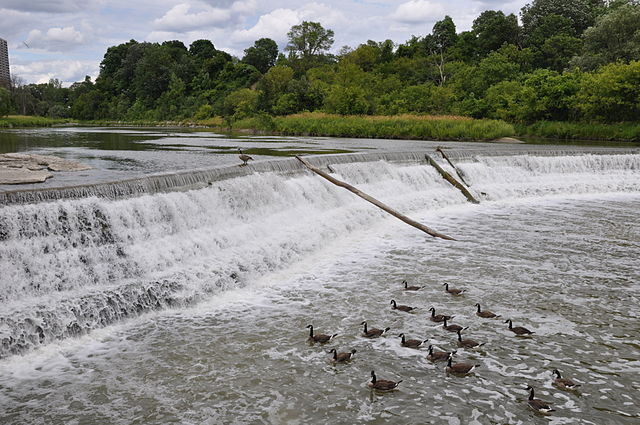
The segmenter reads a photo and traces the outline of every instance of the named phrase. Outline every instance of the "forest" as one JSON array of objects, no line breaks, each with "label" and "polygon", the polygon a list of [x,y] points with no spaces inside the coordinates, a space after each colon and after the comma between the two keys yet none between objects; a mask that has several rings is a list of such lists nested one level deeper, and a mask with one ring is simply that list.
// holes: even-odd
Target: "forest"
[{"label": "forest", "polygon": [[471,30],[458,32],[454,21],[448,15],[436,23],[428,34],[414,36],[400,45],[390,40],[377,41],[369,40],[355,47],[345,46],[333,55],[334,32],[317,22],[303,22],[290,28],[284,52],[272,39],[262,38],[246,49],[241,59],[216,48],[213,41],[200,39],[187,46],[176,40],[155,43],[131,41],[107,49],[94,82],[89,77],[66,88],[56,79],[44,84],[21,84],[15,80],[9,92],[0,88],[0,115],[10,113],[82,120],[160,121],[205,120],[211,117],[222,117],[230,122],[257,116],[275,117],[313,111],[341,115],[447,115],[504,120],[508,122],[529,124],[544,121],[583,123],[637,123],[640,113],[640,2],[636,0],[535,0],[522,8],[519,16],[492,10],[483,11],[474,21]]}]

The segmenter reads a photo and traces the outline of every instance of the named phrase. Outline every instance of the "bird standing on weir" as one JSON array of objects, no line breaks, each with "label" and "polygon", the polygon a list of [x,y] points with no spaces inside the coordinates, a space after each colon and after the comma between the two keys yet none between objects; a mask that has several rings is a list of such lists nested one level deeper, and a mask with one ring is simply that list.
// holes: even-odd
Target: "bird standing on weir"
[{"label": "bird standing on weir", "polygon": [[249,160],[253,160],[254,159],[250,156],[246,154],[242,153],[241,149],[239,148],[238,147],[239,155],[239,159],[243,161],[243,165],[242,163],[241,166],[246,166]]}]

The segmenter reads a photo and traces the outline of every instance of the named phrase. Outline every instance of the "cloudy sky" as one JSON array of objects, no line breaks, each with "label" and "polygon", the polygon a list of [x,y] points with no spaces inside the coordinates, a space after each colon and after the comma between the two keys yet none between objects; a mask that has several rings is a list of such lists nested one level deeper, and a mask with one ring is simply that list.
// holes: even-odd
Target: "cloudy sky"
[{"label": "cloudy sky", "polygon": [[484,10],[501,10],[507,13],[517,13],[528,0],[459,0],[318,0],[309,2],[296,0],[11,0],[0,0],[0,37],[8,41],[12,75],[20,76],[25,83],[46,82],[51,78],[57,78],[66,84],[83,80],[86,74],[94,78],[98,75],[99,64],[107,48],[131,40],[157,42],[180,39],[187,47],[193,40],[210,39],[217,48],[241,57],[245,48],[261,37],[269,37],[277,41],[282,50],[285,45],[289,28],[303,21],[316,21],[335,32],[334,52],[346,45],[354,47],[369,39],[380,41],[388,39],[403,43],[412,35],[422,36],[430,32],[434,23],[449,14],[460,31],[469,29],[474,19]]}]

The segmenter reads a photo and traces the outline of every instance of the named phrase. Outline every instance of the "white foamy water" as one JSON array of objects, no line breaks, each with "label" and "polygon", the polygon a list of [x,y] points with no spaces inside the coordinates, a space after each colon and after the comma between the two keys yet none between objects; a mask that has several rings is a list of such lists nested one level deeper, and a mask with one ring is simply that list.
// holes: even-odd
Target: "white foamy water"
[{"label": "white foamy water", "polygon": [[[0,362],[0,423],[109,423],[321,423],[399,423],[531,423],[535,416],[526,408],[526,384],[534,385],[537,397],[555,403],[551,423],[632,423],[638,420],[639,356],[637,259],[640,252],[637,211],[640,204],[640,158],[631,154],[605,157],[501,157],[462,163],[460,167],[476,193],[485,192],[483,203],[474,207],[426,165],[372,163],[332,165],[339,177],[434,228],[459,239],[458,243],[433,239],[389,217],[353,195],[312,175],[258,174],[220,182],[204,189],[110,201],[96,198],[0,208],[1,332],[3,358]],[[471,377],[446,376],[443,365],[427,362],[426,351],[400,348],[398,334],[426,340],[443,350],[455,349],[455,336],[426,319],[430,305],[442,313],[455,314],[454,323],[469,327],[464,335],[486,343],[479,351],[458,350],[457,360],[481,365]],[[502,320],[481,320],[474,315],[474,302],[536,332],[531,339],[514,338]],[[372,368],[382,379],[404,379],[399,391],[382,396],[370,393],[366,386]],[[565,393],[550,386],[553,367],[583,384],[580,394]],[[320,332],[339,333],[335,341],[321,348],[305,344],[309,322]],[[387,337],[369,341],[359,336],[363,319],[372,327],[392,327]],[[327,349],[358,350],[351,364],[332,366]],[[418,307],[413,315],[390,311],[389,300]],[[455,298],[443,292],[442,282],[467,289],[465,296]],[[400,290],[402,279],[426,287],[411,295]]]}]

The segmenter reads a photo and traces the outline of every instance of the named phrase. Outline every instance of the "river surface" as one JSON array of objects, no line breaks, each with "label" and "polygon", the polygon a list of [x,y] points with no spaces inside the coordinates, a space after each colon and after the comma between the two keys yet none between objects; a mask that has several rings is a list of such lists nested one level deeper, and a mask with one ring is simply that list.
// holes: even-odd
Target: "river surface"
[{"label": "river surface", "polygon": [[[348,192],[310,174],[257,173],[215,183],[207,188],[110,200],[96,197],[0,207],[0,423],[5,424],[312,424],[323,423],[348,424],[634,424],[640,422],[640,267],[640,155],[532,156],[522,155],[460,159],[459,167],[482,203],[474,206],[425,164],[375,162],[332,165],[333,174],[458,241],[436,240],[388,216]],[[444,364],[426,361],[426,351],[401,348],[398,333],[425,340],[442,350],[458,350],[455,360],[480,365],[470,376],[461,377],[445,374]],[[427,319],[431,305],[440,313],[455,314],[454,323],[469,327],[463,335],[485,343],[479,351],[456,348],[455,336]],[[527,384],[536,388],[536,397],[552,403],[556,411],[544,418],[527,407]],[[403,380],[398,390],[387,394],[372,393],[367,386],[373,369],[381,379]],[[564,392],[551,385],[553,368],[581,384],[579,392]],[[308,345],[308,323],[320,333],[339,334],[327,346]],[[332,365],[328,349],[358,350],[349,364]],[[372,340],[360,336],[363,319],[372,327],[391,327],[388,335]],[[507,318],[536,332],[529,338],[514,337],[504,322]],[[476,301],[503,317],[482,320],[474,315]],[[410,314],[390,310],[390,299],[419,308]],[[467,290],[460,298],[445,293],[442,283]],[[424,287],[416,292],[401,291],[404,280]]]}]

